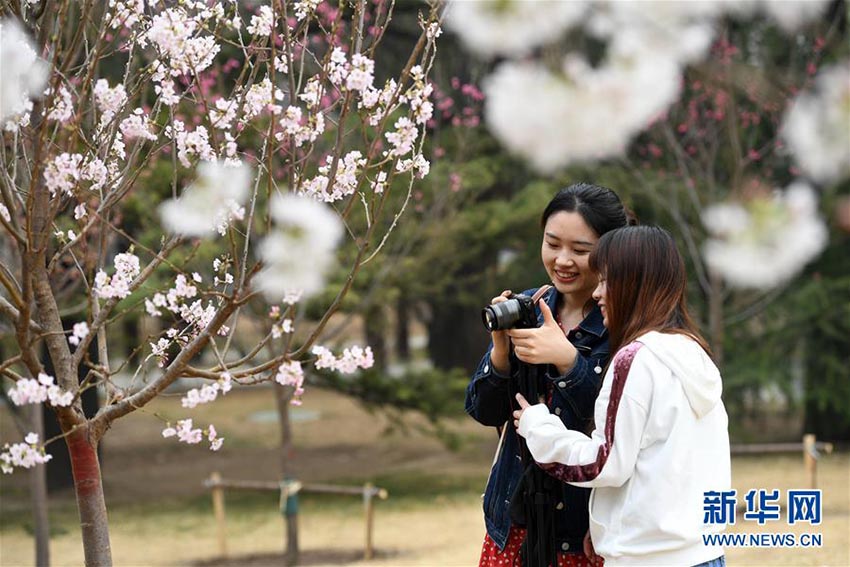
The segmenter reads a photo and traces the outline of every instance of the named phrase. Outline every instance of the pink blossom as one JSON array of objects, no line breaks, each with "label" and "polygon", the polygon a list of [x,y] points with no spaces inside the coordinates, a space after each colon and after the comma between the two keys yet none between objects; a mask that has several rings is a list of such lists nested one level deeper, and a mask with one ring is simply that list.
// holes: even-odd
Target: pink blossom
[{"label": "pink blossom", "polygon": [[136,138],[142,138],[148,140],[154,141],[158,138],[153,131],[149,120],[144,112],[141,108],[136,108],[131,114],[120,123],[119,128],[127,141]]},{"label": "pink blossom", "polygon": [[110,173],[109,167],[97,157],[91,159],[81,171],[81,178],[91,182],[90,190],[97,191],[103,188],[108,181]]},{"label": "pink blossom", "polygon": [[359,368],[366,369],[372,367],[374,363],[373,353],[370,347],[363,348],[356,346],[345,349],[341,357],[336,358],[330,350],[321,346],[317,345],[312,349],[312,353],[318,357],[314,364],[317,369],[322,369],[326,368],[338,371],[345,374],[349,374],[354,372]]},{"label": "pink blossom", "polygon": [[70,93],[64,85],[60,87],[58,96],[54,99],[54,103],[48,115],[48,119],[60,122],[65,122],[71,119],[74,111],[72,98]]},{"label": "pink blossom", "polygon": [[55,197],[57,193],[63,192],[69,195],[73,195],[73,190],[81,176],[80,167],[83,157],[81,154],[70,154],[66,152],[61,154],[49,162],[44,172],[45,184],[51,195]]},{"label": "pink blossom", "polygon": [[348,74],[346,81],[346,88],[353,90],[362,92],[370,88],[374,79],[374,61],[364,55],[357,53],[352,56]]},{"label": "pink blossom", "polygon": [[299,22],[304,19],[315,11],[321,0],[299,0],[294,5],[296,17]]},{"label": "pink blossom", "polygon": [[101,126],[110,122],[117,113],[119,113],[127,101],[127,95],[123,85],[119,84],[114,87],[110,88],[107,79],[98,79],[93,90],[96,104],[101,113]]},{"label": "pink blossom", "polygon": [[321,98],[321,83],[318,75],[317,75],[308,80],[303,92],[298,97],[299,99],[305,101],[309,108],[317,107]]},{"label": "pink blossom", "polygon": [[193,428],[193,422],[191,418],[187,419],[177,421],[176,433],[179,441],[189,444],[198,444],[202,439],[202,433],[201,429]]},{"label": "pink blossom", "polygon": [[144,13],[144,0],[109,0],[109,7],[111,11],[107,16],[108,25],[114,29],[122,26],[125,28],[133,28],[140,20]]},{"label": "pink blossom", "polygon": [[46,453],[43,447],[38,447],[38,435],[32,432],[27,434],[23,443],[5,444],[0,455],[0,469],[6,474],[11,474],[16,466],[17,467],[29,469],[38,464],[43,464],[49,461],[53,457]]},{"label": "pink blossom", "polygon": [[263,5],[259,9],[258,13],[252,16],[250,23],[246,28],[247,31],[253,35],[261,37],[267,37],[271,34],[274,22],[273,19],[273,13],[270,6]]},{"label": "pink blossom", "polygon": [[304,391],[303,388],[304,374],[299,361],[286,361],[281,364],[275,377],[275,381],[284,386],[290,386],[294,388],[293,398],[291,402],[294,405],[300,405],[300,398]]},{"label": "pink blossom", "polygon": [[53,405],[59,407],[65,407],[70,405],[73,400],[74,394],[71,392],[63,391],[58,385],[54,384],[54,377],[40,372],[38,379],[24,379],[17,381],[14,387],[8,391],[9,397],[16,406],[43,402],[48,401]]},{"label": "pink blossom", "polygon": [[273,86],[268,76],[259,83],[251,86],[245,96],[244,111],[244,119],[249,120],[259,115],[267,109],[274,114],[280,113],[281,107],[274,102],[284,99],[283,91]]},{"label": "pink blossom", "polygon": [[412,150],[418,134],[418,129],[410,119],[406,117],[401,117],[396,122],[394,126],[396,128],[396,132],[389,132],[385,134],[386,139],[393,145],[393,149],[389,150],[389,157],[399,157],[408,153]]},{"label": "pink blossom", "polygon": [[140,267],[139,258],[131,253],[123,253],[115,256],[113,261],[115,268],[115,273],[110,277],[102,270],[98,272],[95,278],[95,284],[94,291],[97,296],[101,298],[122,298],[126,297],[131,293],[130,286],[134,278],[140,274]]},{"label": "pink blossom", "polygon": [[78,346],[83,339],[88,336],[89,332],[89,328],[86,322],[75,323],[72,330],[72,335],[68,337],[69,344],[74,346]]}]

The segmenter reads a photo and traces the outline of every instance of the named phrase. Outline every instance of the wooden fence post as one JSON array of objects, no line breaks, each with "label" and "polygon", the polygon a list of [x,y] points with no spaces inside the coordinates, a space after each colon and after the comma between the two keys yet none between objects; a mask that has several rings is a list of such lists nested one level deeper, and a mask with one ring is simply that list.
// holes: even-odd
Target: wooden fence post
[{"label": "wooden fence post", "polygon": [[280,482],[280,509],[285,521],[286,538],[285,559],[285,565],[290,566],[297,565],[299,557],[298,518],[298,494],[302,488],[302,483],[298,481],[290,479],[286,479]]},{"label": "wooden fence post", "polygon": [[808,480],[808,484],[811,489],[815,489],[817,485],[817,461],[816,438],[814,434],[805,434],[803,437],[803,454],[804,466]]},{"label": "wooden fence post", "polygon": [[210,478],[210,482],[212,486],[212,502],[217,525],[217,535],[219,552],[222,557],[227,557],[226,529],[224,499],[224,489],[221,485],[221,475],[217,472],[213,472]]},{"label": "wooden fence post", "polygon": [[366,483],[363,488],[363,492],[366,524],[366,540],[364,556],[365,561],[373,558],[373,534],[374,504],[373,500],[374,492],[374,485],[371,483]]}]

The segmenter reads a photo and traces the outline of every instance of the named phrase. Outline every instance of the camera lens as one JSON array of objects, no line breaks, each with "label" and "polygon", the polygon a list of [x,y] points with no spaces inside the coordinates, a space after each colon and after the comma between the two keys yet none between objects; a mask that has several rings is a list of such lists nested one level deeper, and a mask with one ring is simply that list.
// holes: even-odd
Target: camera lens
[{"label": "camera lens", "polygon": [[485,307],[482,311],[482,319],[485,327],[489,331],[510,329],[521,318],[519,301],[515,299],[508,300]]},{"label": "camera lens", "polygon": [[487,330],[491,332],[497,328],[498,323],[495,315],[490,307],[485,307],[482,311],[482,320],[484,325]]}]

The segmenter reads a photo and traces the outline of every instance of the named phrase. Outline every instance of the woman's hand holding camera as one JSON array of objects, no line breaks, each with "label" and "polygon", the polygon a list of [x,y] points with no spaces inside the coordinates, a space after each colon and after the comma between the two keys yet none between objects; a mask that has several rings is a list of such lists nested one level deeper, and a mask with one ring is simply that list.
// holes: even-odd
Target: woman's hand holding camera
[{"label": "woman's hand holding camera", "polygon": [[[510,370],[509,360],[510,344],[510,339],[506,330],[500,331],[492,331],[491,335],[493,343],[493,348],[490,355],[491,363],[495,371],[503,375],[509,374]],[[511,294],[511,290],[505,290],[500,295],[495,297],[491,300],[491,304],[500,303],[506,301]]]},{"label": "woman's hand holding camera", "polygon": [[545,301],[541,299],[538,304],[544,319],[542,326],[531,329],[511,329],[506,332],[513,344],[515,354],[519,360],[531,364],[553,364],[561,374],[565,374],[574,365],[576,354],[576,349],[569,341]]}]

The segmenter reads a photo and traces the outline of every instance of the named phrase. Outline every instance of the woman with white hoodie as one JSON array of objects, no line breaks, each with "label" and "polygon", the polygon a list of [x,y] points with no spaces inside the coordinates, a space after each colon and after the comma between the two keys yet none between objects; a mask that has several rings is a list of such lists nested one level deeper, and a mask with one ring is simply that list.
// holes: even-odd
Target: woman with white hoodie
[{"label": "woman with white hoodie", "polygon": [[590,539],[585,541],[586,552],[603,556],[606,567],[621,565],[670,565],[719,567],[725,565],[722,546],[706,545],[702,536],[722,531],[723,525],[704,523],[705,492],[729,490],[731,482],[727,415],[721,397],[721,376],[710,356],[710,350],[687,312],[685,296],[686,276],[684,262],[669,233],[657,227],[640,226],[617,229],[602,236],[591,255],[589,264],[601,277],[594,293],[610,335],[612,358],[595,405],[595,429],[591,436],[566,428],[558,417],[550,414],[545,404],[532,405],[518,394],[521,409],[514,413],[515,422],[535,460],[556,478],[574,485],[593,488],[590,500]]}]

